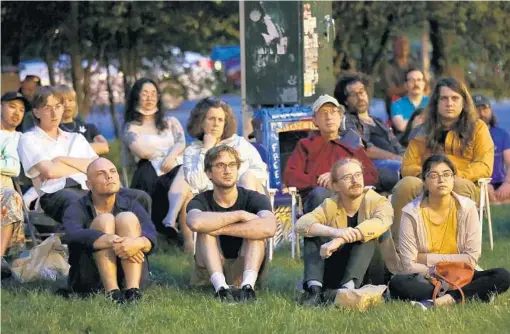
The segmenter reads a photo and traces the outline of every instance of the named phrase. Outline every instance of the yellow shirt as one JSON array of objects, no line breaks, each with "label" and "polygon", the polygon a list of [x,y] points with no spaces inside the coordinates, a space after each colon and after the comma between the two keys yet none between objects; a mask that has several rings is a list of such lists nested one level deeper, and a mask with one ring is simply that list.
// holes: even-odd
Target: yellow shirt
[{"label": "yellow shirt", "polygon": [[425,229],[427,233],[427,240],[430,253],[439,254],[457,254],[459,253],[457,245],[457,210],[456,205],[452,203],[453,204],[446,220],[439,224],[433,223],[429,218],[429,208],[420,208],[420,212],[423,218],[425,225]]}]

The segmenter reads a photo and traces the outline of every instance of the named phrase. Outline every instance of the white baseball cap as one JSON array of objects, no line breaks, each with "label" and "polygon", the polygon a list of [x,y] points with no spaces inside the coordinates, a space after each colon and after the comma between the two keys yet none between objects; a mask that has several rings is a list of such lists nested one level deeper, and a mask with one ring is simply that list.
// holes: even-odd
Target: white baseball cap
[{"label": "white baseball cap", "polygon": [[344,112],[344,107],[333,97],[329,95],[325,94],[323,94],[313,103],[312,110],[313,115],[325,104],[329,103],[335,105],[335,106],[341,108]]}]

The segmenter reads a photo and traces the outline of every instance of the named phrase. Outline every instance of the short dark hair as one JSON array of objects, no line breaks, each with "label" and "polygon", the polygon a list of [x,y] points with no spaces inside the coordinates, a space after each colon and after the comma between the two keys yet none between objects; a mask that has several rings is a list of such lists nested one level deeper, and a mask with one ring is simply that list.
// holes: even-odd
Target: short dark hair
[{"label": "short dark hair", "polygon": [[339,103],[347,108],[347,103],[346,103],[348,96],[347,90],[346,90],[348,86],[353,84],[357,82],[361,82],[366,88],[369,85],[368,80],[365,79],[362,74],[351,74],[353,75],[348,75],[340,77],[335,88],[334,93],[335,98]]},{"label": "short dark hair", "polygon": [[23,82],[35,82],[37,86],[41,87],[41,80],[39,76],[35,75],[28,75],[24,78]]},{"label": "short dark hair", "polygon": [[412,67],[408,69],[405,74],[405,80],[407,83],[407,78],[409,73],[416,71],[420,72],[422,75],[425,81],[425,75],[424,73],[420,68],[416,67]]},{"label": "short dark hair", "polygon": [[203,123],[208,111],[212,108],[221,108],[225,114],[225,123],[223,133],[221,137],[222,140],[228,138],[237,133],[237,122],[231,107],[225,102],[219,99],[212,97],[208,97],[199,101],[192,110],[188,119],[186,128],[190,136],[202,141],[204,136],[203,127]]},{"label": "short dark hair", "polygon": [[239,153],[236,149],[231,147],[227,145],[220,145],[212,148],[207,151],[205,155],[204,162],[204,169],[206,172],[211,171],[213,163],[217,160],[219,156],[222,152],[226,152],[232,156],[233,156],[236,161],[239,170],[242,161],[241,161]]},{"label": "short dark hair", "polygon": [[451,160],[445,155],[441,154],[434,154],[425,160],[424,164],[423,162],[422,172],[421,176],[422,180],[425,180],[426,176],[434,164],[435,165],[441,163],[445,163],[452,171],[455,176],[457,173],[457,171],[455,166]]}]

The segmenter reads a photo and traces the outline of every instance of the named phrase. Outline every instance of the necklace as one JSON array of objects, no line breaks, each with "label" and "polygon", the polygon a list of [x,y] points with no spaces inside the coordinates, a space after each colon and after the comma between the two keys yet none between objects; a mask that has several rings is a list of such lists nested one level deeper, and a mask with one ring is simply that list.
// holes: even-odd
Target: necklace
[{"label": "necklace", "polygon": [[75,121],[74,121],[70,123],[67,123],[68,124],[72,124],[72,128],[70,128],[65,125],[66,123],[62,123],[60,124],[62,128],[64,128],[65,131],[70,132],[75,132],[77,125]]}]

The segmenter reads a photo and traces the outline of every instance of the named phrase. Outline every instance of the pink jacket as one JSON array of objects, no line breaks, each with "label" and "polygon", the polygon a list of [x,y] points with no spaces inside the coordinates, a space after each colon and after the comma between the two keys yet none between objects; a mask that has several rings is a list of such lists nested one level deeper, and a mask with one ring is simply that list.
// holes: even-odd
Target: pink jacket
[{"label": "pink jacket", "polygon": [[[419,211],[423,198],[423,194],[404,207],[400,227],[400,238],[398,248],[403,272],[408,273],[417,273],[426,272],[428,268],[440,262],[463,262],[468,263],[475,267],[481,255],[481,229],[476,204],[471,199],[452,193],[458,204],[457,215],[457,246],[460,254],[436,254],[430,253],[425,226]],[[418,253],[426,253],[426,264],[418,263],[417,260]]]}]

